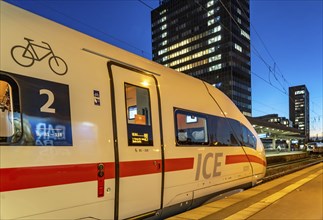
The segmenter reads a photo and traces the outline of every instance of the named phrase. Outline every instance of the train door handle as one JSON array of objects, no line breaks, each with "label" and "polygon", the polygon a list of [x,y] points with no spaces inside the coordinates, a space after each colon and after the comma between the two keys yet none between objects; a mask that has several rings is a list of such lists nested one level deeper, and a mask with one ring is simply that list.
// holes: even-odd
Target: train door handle
[{"label": "train door handle", "polygon": [[98,165],[97,163],[97,183],[98,181],[97,190],[97,194],[98,192],[97,196],[99,197],[103,197],[104,195],[104,186],[105,188],[104,184],[105,176],[104,169],[104,165],[103,163],[99,163]]}]

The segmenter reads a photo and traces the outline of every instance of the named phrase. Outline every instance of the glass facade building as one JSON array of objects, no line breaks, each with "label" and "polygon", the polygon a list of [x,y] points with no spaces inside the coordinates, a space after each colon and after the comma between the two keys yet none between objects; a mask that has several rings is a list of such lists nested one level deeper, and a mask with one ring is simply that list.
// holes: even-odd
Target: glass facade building
[{"label": "glass facade building", "polygon": [[301,134],[305,136],[305,142],[309,141],[310,129],[309,131],[310,126],[310,122],[309,101],[309,93],[305,85],[301,85],[299,86],[289,87],[289,115],[290,119],[293,123],[294,127],[300,130]]},{"label": "glass facade building", "polygon": [[158,7],[151,12],[152,24],[152,44],[153,60],[159,63],[179,71],[203,80],[215,86],[224,92],[238,107],[245,115],[251,116],[251,82],[250,59],[250,29],[249,0],[163,0]]}]

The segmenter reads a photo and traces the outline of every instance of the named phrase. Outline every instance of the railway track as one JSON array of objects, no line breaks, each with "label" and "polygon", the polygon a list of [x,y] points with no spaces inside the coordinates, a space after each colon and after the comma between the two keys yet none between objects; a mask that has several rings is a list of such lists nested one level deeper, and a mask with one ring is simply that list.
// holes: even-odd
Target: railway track
[{"label": "railway track", "polygon": [[268,165],[265,178],[264,177],[263,182],[267,182],[269,181],[294,172],[315,164],[323,162],[323,158],[322,155],[312,155],[308,157],[301,159],[291,161],[276,163]]}]

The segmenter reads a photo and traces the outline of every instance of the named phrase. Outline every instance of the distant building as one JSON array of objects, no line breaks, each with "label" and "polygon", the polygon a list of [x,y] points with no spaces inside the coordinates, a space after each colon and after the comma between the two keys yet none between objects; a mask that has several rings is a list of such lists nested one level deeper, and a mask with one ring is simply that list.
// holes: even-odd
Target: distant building
[{"label": "distant building", "polygon": [[291,121],[285,117],[279,117],[278,114],[270,114],[266,115],[257,117],[254,117],[254,119],[259,119],[269,122],[277,124],[279,124],[283,125],[287,127],[293,127],[293,125],[292,121]]},{"label": "distant building", "polygon": [[159,63],[192,76],[199,78],[217,87],[221,90],[236,104],[243,114],[251,116],[251,79],[250,56],[250,21],[249,0],[227,0],[223,1],[215,0],[161,0],[159,7],[155,9],[151,12],[152,22],[152,44],[153,60]]},{"label": "distant building", "polygon": [[294,127],[300,130],[302,135],[305,135],[305,141],[306,143],[309,139],[310,130],[310,121],[309,100],[309,93],[305,85],[301,85],[299,86],[289,87],[289,115],[290,119],[293,123]]},{"label": "distant building", "polygon": [[279,117],[274,117],[278,114],[274,114],[270,115],[267,115],[259,117],[246,117],[252,125],[256,131],[264,146],[267,152],[271,151],[275,151],[279,150],[278,147],[283,151],[302,150],[302,143],[304,143],[305,136],[300,133],[302,132],[298,129],[284,125],[284,123],[278,123]]}]

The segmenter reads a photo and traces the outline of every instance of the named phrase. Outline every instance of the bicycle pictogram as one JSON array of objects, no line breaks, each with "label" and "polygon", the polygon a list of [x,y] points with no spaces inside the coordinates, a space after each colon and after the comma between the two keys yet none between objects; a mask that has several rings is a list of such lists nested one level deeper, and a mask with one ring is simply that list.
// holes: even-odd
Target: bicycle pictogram
[{"label": "bicycle pictogram", "polygon": [[[48,63],[51,70],[55,73],[59,75],[64,75],[66,74],[68,69],[67,65],[63,59],[55,55],[51,47],[48,43],[42,41],[43,45],[38,45],[32,42],[34,41],[34,40],[27,38],[23,38],[28,42],[27,46],[18,45],[14,46],[11,50],[11,55],[15,62],[20,65],[25,67],[29,67],[33,65],[35,61],[41,61],[47,57],[48,55],[49,57]],[[38,52],[41,50],[43,53]]]}]

